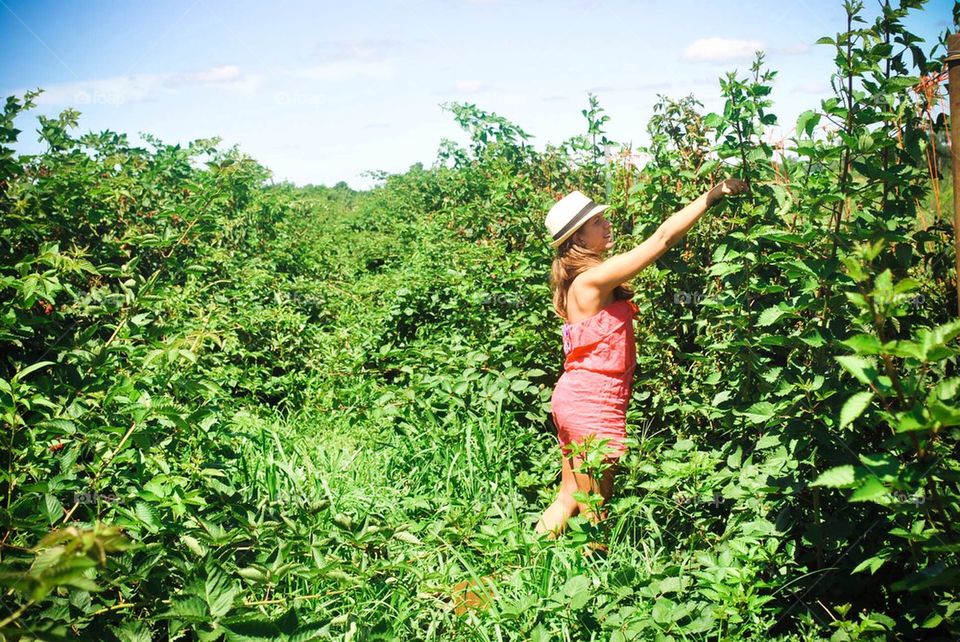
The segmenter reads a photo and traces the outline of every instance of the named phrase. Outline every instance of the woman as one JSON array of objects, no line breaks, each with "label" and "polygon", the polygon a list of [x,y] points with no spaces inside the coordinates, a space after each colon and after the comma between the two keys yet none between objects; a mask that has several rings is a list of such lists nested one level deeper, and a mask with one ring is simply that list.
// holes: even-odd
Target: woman
[{"label": "woman", "polygon": [[[536,532],[554,537],[563,529],[568,519],[578,512],[594,523],[598,519],[585,504],[574,500],[574,492],[599,493],[604,503],[610,498],[617,463],[625,451],[625,414],[629,402],[636,359],[632,320],[638,308],[631,300],[634,292],[624,284],[676,244],[708,209],[725,196],[742,194],[749,188],[741,179],[727,179],[712,188],[665,221],[651,237],[629,251],[608,258],[604,255],[613,245],[610,223],[603,214],[608,206],[597,204],[577,190],[555,203],[544,221],[557,251],[550,277],[555,312],[567,322],[563,326],[565,369],[552,394],[552,414],[561,448],[561,482],[558,497],[545,511],[536,526]],[[573,441],[581,444],[591,436],[593,443],[603,444],[607,450],[606,467],[598,481],[578,471],[584,458],[570,452]]]}]

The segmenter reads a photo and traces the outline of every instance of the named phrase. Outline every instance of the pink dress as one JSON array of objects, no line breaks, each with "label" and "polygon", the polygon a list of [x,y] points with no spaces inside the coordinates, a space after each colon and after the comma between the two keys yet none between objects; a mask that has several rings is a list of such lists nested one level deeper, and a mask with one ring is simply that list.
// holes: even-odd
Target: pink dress
[{"label": "pink dress", "polygon": [[576,323],[562,325],[565,357],[564,370],[553,391],[551,402],[553,420],[558,430],[558,438],[564,456],[569,456],[569,445],[571,441],[579,442],[592,433],[597,438],[608,438],[607,447],[616,452],[612,457],[620,458],[626,450],[622,440],[626,437],[626,410],[629,403],[636,360],[636,352],[633,319],[639,309],[631,300],[617,300],[591,316]]}]

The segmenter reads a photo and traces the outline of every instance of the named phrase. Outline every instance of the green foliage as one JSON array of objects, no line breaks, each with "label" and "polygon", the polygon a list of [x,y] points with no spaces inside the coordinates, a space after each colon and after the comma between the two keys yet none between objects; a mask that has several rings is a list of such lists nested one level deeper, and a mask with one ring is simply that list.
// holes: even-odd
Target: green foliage
[{"label": "green foliage", "polygon": [[[113,131],[76,136],[77,112],[39,119],[44,152],[17,156],[15,121],[37,94],[8,98],[0,122],[0,337],[0,414],[3,424],[0,582],[7,592],[0,630],[8,639],[531,639],[879,639],[957,635],[960,385],[950,223],[932,205],[933,154],[947,122],[932,116],[930,95],[912,89],[942,65],[942,42],[927,52],[902,23],[924,3],[906,0],[868,24],[859,2],[846,3],[846,30],[821,40],[835,55],[834,96],[801,114],[784,141],[769,143],[775,75],[759,52],[747,73],[729,72],[719,81],[723,110],[705,115],[696,97],[659,97],[648,127],[650,145],[634,150],[608,140],[600,100],[589,94],[584,133],[538,151],[520,126],[469,103],[446,106],[471,140],[468,149],[443,140],[434,167],[414,166],[365,194],[338,187],[267,185],[268,170],[214,139],[172,146],[148,136],[140,147]],[[672,250],[637,276],[637,377],[628,418],[631,448],[621,463],[607,520],[595,525],[578,515],[556,543],[536,540],[531,523],[555,495],[559,465],[548,403],[562,363],[559,327],[546,281],[552,258],[542,218],[554,200],[574,188],[610,203],[621,251],[638,244],[677,209],[731,174],[750,181],[751,193],[717,206]],[[489,577],[494,588],[486,605],[460,612],[455,584]],[[597,476],[606,468],[602,443],[588,443],[582,471]],[[582,554],[595,542],[610,549],[602,560]]]}]

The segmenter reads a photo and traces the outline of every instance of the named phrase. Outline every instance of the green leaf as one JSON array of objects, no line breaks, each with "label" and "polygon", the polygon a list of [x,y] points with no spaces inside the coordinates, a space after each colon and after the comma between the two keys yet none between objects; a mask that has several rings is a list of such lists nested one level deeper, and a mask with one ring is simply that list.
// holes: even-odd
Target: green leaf
[{"label": "green leaf", "polygon": [[182,535],[181,539],[188,548],[198,557],[204,557],[206,554],[206,550],[197,539],[189,535]]},{"label": "green leaf", "polygon": [[843,488],[851,487],[855,482],[854,466],[848,464],[834,467],[823,472],[809,485],[814,487]]},{"label": "green leaf", "polygon": [[173,619],[187,622],[196,623],[207,622],[209,619],[208,609],[206,604],[201,598],[194,596],[180,596],[172,599],[169,609],[157,617],[164,619]]},{"label": "green leaf", "polygon": [[55,523],[64,514],[64,510],[62,504],[54,495],[48,493],[44,495],[44,502],[43,504],[44,514],[49,524]]},{"label": "green leaf", "polygon": [[[773,384],[778,380],[782,372],[783,368],[778,366],[771,368],[760,376],[769,383]],[[792,389],[793,387],[791,384],[788,389]]]},{"label": "green leaf", "polygon": [[878,354],[882,351],[882,346],[878,338],[869,334],[859,334],[840,342],[847,346],[859,354],[872,355]]},{"label": "green leaf", "polygon": [[[550,642],[551,638],[550,633],[542,624],[538,624],[530,633],[530,642]],[[616,635],[619,633],[615,631],[612,635]]]},{"label": "green leaf", "polygon": [[120,642],[150,642],[153,638],[149,626],[144,622],[136,620],[126,620],[119,626],[113,626],[109,627]]},{"label": "green leaf", "polygon": [[888,296],[892,293],[893,288],[892,281],[892,272],[888,267],[876,277],[872,294],[876,298]]},{"label": "green leaf", "polygon": [[937,327],[932,330],[922,331],[923,349],[925,358],[932,361],[939,360],[949,355],[949,352],[941,350],[948,342],[960,335],[960,318]]},{"label": "green leaf", "polygon": [[212,570],[208,576],[205,585],[205,594],[210,614],[215,618],[219,618],[225,615],[232,609],[234,599],[239,590],[235,584],[222,572],[218,570]]},{"label": "green leaf", "polygon": [[960,580],[960,568],[954,567],[947,567],[945,562],[939,562],[912,574],[904,579],[891,584],[891,588],[895,591],[918,591],[936,587],[948,587],[955,586]]},{"label": "green leaf", "polygon": [[916,407],[908,411],[899,414],[895,427],[895,432],[899,433],[926,430],[931,427],[929,422],[924,415],[921,408]]},{"label": "green leaf", "polygon": [[262,570],[255,567],[245,567],[237,569],[237,574],[246,579],[256,582],[262,582],[268,580],[268,575]]},{"label": "green leaf", "polygon": [[918,288],[922,285],[919,281],[909,278],[905,278],[896,283],[893,289],[894,293],[902,294],[910,292]]},{"label": "green leaf", "polygon": [[35,427],[42,428],[53,428],[64,434],[75,434],[77,431],[76,423],[71,420],[56,418],[45,420],[37,423]]},{"label": "green leaf", "polygon": [[52,361],[41,361],[43,362],[34,363],[19,371],[13,376],[12,381],[17,381],[22,379],[31,373],[39,369],[48,365],[53,365],[56,363]]},{"label": "green leaf", "polygon": [[928,408],[933,420],[937,422],[944,427],[960,425],[960,408],[946,405],[939,401],[934,401]]},{"label": "green leaf", "polygon": [[724,262],[712,264],[708,271],[708,275],[722,277],[738,272],[743,269],[743,265],[739,264]]},{"label": "green leaf", "polygon": [[929,403],[936,399],[944,401],[956,399],[960,390],[960,377],[950,377],[939,382],[930,392],[927,397]]},{"label": "green leaf", "polygon": [[713,398],[710,405],[715,407],[727,400],[731,395],[730,391],[725,390],[716,394]]},{"label": "green leaf", "polygon": [[753,423],[759,424],[768,421],[773,418],[776,413],[776,408],[770,402],[762,401],[754,404],[747,409],[743,414]]},{"label": "green leaf", "polygon": [[870,557],[859,564],[853,569],[852,573],[859,573],[869,568],[871,574],[875,574],[878,569],[887,561],[886,558],[879,556]]},{"label": "green leaf", "polygon": [[819,122],[820,118],[820,114],[811,110],[807,110],[799,115],[796,126],[796,130],[798,138],[802,133],[811,138],[813,130]]},{"label": "green leaf", "polygon": [[[261,616],[257,618],[248,617],[241,620],[222,623],[223,627],[234,635],[227,635],[225,639],[231,642],[264,642],[278,640],[287,640],[292,639],[283,635],[275,624],[265,617]],[[305,640],[319,640],[318,636],[308,636]]]},{"label": "green leaf", "polygon": [[921,361],[925,359],[926,354],[922,346],[914,341],[904,340],[893,340],[882,345],[882,352],[895,356],[906,358],[910,357]]},{"label": "green leaf", "polygon": [[764,310],[759,316],[756,324],[761,327],[769,326],[775,322],[786,313],[775,305]]},{"label": "green leaf", "polygon": [[780,436],[776,434],[768,434],[759,439],[756,443],[755,450],[761,450],[777,446],[781,444]]},{"label": "green leaf", "polygon": [[142,501],[138,501],[135,506],[134,511],[137,517],[151,533],[157,533],[159,530],[160,522],[155,511],[154,507],[147,503]]},{"label": "green leaf", "polygon": [[709,129],[716,129],[720,127],[723,123],[723,117],[719,114],[711,112],[707,114],[703,117],[703,124],[704,128]]},{"label": "green leaf", "polygon": [[399,531],[394,533],[393,537],[398,540],[409,544],[419,546],[424,543],[415,535],[409,532],[405,531]]},{"label": "green leaf", "polygon": [[578,610],[584,607],[591,596],[591,585],[590,578],[585,575],[578,575],[569,579],[563,587],[562,594],[566,596],[570,608],[574,610]]},{"label": "green leaf", "polygon": [[854,355],[846,355],[842,356],[834,356],[835,360],[846,370],[862,383],[866,384],[870,384],[872,380],[872,376],[876,376],[876,369],[873,362],[863,357]]},{"label": "green leaf", "polygon": [[655,622],[662,624],[668,624],[673,622],[677,607],[676,603],[666,598],[660,598],[654,603],[651,614]]},{"label": "green leaf", "polygon": [[671,576],[663,579],[659,582],[659,591],[662,593],[678,592],[683,588],[680,577],[675,576]]},{"label": "green leaf", "polygon": [[943,621],[943,617],[939,613],[933,612],[927,617],[921,625],[921,628],[930,629],[938,627]]},{"label": "green leaf", "polygon": [[747,155],[747,160],[750,162],[763,162],[769,158],[770,154],[761,147],[754,147]]},{"label": "green leaf", "polygon": [[900,467],[900,462],[896,457],[888,453],[861,453],[858,458],[872,474],[882,481],[895,481]]},{"label": "green leaf", "polygon": [[862,391],[851,396],[845,403],[840,412],[840,422],[839,427],[842,429],[851,423],[861,415],[869,405],[874,393],[869,391]]},{"label": "green leaf", "polygon": [[149,324],[152,316],[151,313],[143,313],[132,316],[128,322],[135,326],[142,327]]},{"label": "green leaf", "polygon": [[875,501],[873,502],[881,503],[876,500],[889,494],[888,490],[876,477],[872,476],[867,478],[863,484],[858,488],[854,492],[848,500],[850,502]]},{"label": "green leaf", "polygon": [[[844,294],[849,301],[862,310],[868,310],[869,306],[868,302],[864,296],[858,293],[850,292],[845,292]],[[856,274],[853,274],[854,278],[856,278]]]}]

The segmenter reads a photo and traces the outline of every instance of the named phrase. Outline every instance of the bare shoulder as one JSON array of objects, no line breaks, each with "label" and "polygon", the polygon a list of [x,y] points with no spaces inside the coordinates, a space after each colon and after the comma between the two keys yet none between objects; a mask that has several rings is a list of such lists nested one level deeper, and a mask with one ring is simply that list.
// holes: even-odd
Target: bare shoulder
[{"label": "bare shoulder", "polygon": [[576,323],[597,313],[612,302],[612,290],[606,291],[596,287],[589,280],[582,278],[589,273],[589,269],[575,277],[568,290],[567,297],[567,319],[569,323]]}]

